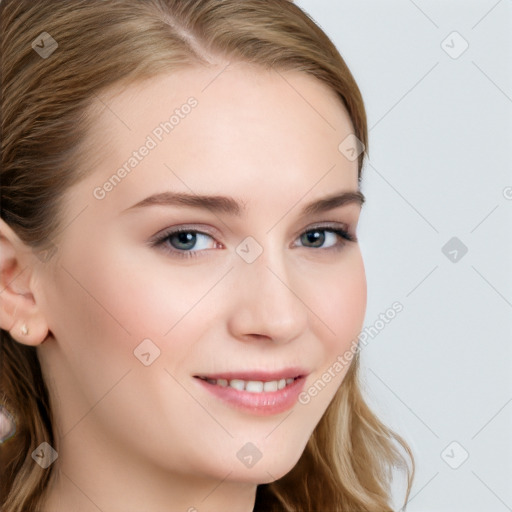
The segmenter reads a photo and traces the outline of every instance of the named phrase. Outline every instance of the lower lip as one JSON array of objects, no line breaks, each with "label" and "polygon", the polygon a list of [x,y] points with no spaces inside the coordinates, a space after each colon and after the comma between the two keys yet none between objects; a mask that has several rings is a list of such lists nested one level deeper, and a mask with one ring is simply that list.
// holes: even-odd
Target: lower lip
[{"label": "lower lip", "polygon": [[304,387],[305,377],[299,377],[292,383],[281,390],[270,392],[254,393],[246,391],[241,391],[228,386],[224,387],[196,378],[199,383],[211,393],[230,405],[236,408],[244,410],[253,414],[267,416],[282,413],[292,408],[298,400],[298,397]]}]

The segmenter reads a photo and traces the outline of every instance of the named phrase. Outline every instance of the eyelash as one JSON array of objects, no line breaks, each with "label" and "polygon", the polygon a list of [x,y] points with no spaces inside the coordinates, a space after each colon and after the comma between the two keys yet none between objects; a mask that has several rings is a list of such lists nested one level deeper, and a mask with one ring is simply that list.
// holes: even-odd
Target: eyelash
[{"label": "eyelash", "polygon": [[[190,233],[204,235],[213,238],[213,236],[209,234],[195,229],[187,228],[176,228],[178,229],[169,230],[158,236],[151,242],[151,246],[158,247],[166,245],[165,250],[174,256],[181,258],[192,258],[197,257],[205,250],[178,250],[165,243],[173,236],[180,233]],[[314,249],[328,251],[339,251],[345,246],[347,242],[357,242],[356,236],[352,235],[347,231],[341,228],[335,228],[331,226],[320,226],[322,225],[307,229],[298,236],[299,240],[305,234],[313,232],[326,232],[333,233],[342,239],[340,242],[330,247],[325,248],[319,247],[311,247],[303,246],[307,249]]]}]

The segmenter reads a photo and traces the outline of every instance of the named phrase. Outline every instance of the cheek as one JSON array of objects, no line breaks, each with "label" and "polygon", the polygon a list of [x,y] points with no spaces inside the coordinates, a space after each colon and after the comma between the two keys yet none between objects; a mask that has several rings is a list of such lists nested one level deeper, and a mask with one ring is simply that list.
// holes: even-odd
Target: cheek
[{"label": "cheek", "polygon": [[328,327],[326,329],[327,335],[323,337],[325,349],[332,357],[334,353],[338,354],[346,350],[361,331],[366,311],[367,299],[367,285],[364,264],[358,249],[346,264],[338,271],[332,272],[325,280],[324,292],[320,296],[318,302],[319,315]]},{"label": "cheek", "polygon": [[[85,381],[95,380],[91,388],[106,389],[111,385],[109,375],[121,375],[126,368],[142,366],[134,354],[144,340],[150,339],[161,355],[156,366],[167,364],[176,368],[189,357],[192,349],[191,342],[201,336],[206,320],[204,306],[208,301],[208,291],[226,272],[225,268],[191,267],[187,268],[169,264],[164,258],[157,261],[145,251],[137,255],[132,251],[117,251],[104,246],[101,254],[89,254],[85,257],[70,256],[64,264],[68,271],[61,271],[56,279],[51,299],[52,331],[60,342],[70,365],[78,368],[78,375]],[[172,360],[169,362],[169,349],[172,345]],[[214,310],[209,308],[208,313],[213,316]]]},{"label": "cheek", "polygon": [[350,257],[346,259],[337,271],[330,272],[330,276],[324,276],[324,292],[318,298],[316,311],[323,321],[317,331],[317,338],[321,347],[321,352],[316,369],[309,377],[299,401],[312,416],[316,417],[325,411],[343,381],[357,351],[358,337],[362,329],[366,311],[367,297],[367,285],[363,259],[357,246]]},{"label": "cheek", "polygon": [[121,301],[136,309],[136,298],[132,296],[122,296],[118,293],[119,289],[108,274],[103,272],[101,265],[93,272],[86,270],[80,265],[65,264],[59,271],[48,288],[46,305],[49,328],[56,340],[52,349],[58,353],[57,358],[62,363],[62,369],[66,368],[80,379],[91,384],[92,396],[108,388],[113,377],[122,374],[126,369],[135,339],[134,334],[130,329],[129,316],[122,313],[118,306]]},{"label": "cheek", "polygon": [[[148,337],[161,346],[168,344],[172,337],[182,326],[187,325],[187,338],[193,339],[201,330],[201,319],[204,314],[204,306],[209,300],[209,291],[225,272],[225,268],[197,267],[185,267],[152,258],[143,258],[123,259],[123,254],[117,256],[118,270],[117,275],[109,275],[101,282],[96,283],[96,289],[99,296],[103,297],[104,302],[109,304],[112,312],[126,327],[130,331],[133,343]],[[175,357],[179,357],[180,346],[185,346],[186,342],[174,345]]]},{"label": "cheek", "polygon": [[[112,423],[111,411],[115,409],[119,420],[115,427],[124,434],[124,424],[137,399],[147,406],[146,416],[162,408],[161,404],[139,396],[143,390],[167,389],[173,382],[163,369],[169,361],[166,354],[173,331],[167,336],[163,335],[186,314],[205,291],[194,281],[187,286],[185,276],[178,272],[168,273],[165,266],[147,265],[145,261],[129,255],[128,251],[113,253],[104,244],[101,252],[82,253],[75,244],[73,254],[64,254],[61,265],[55,275],[45,283],[45,307],[50,329],[57,342],[43,344],[47,375],[51,375],[59,385],[55,392],[64,407],[61,416],[62,430],[66,432],[86,415],[93,405],[101,401],[102,406],[95,409],[98,414],[104,414],[105,422]],[[148,337],[161,350],[161,356],[149,367],[144,366],[133,352]],[[187,342],[190,337],[183,337],[180,342],[173,345],[172,358],[176,365],[187,356]],[[168,388],[166,396],[181,406],[190,405],[178,391],[175,397]],[[114,389],[107,400],[102,398],[109,389]],[[198,283],[211,286],[208,279]],[[193,338],[197,333],[188,331],[187,335]]]}]

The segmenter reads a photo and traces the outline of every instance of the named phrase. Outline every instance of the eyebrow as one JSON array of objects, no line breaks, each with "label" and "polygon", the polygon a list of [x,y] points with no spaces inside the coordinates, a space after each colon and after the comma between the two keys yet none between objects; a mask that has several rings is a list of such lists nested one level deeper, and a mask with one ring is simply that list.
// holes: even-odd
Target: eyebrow
[{"label": "eyebrow", "polygon": [[[155,194],[148,197],[123,211],[125,212],[145,207],[154,206],[185,206],[209,210],[213,212],[224,213],[236,216],[241,216],[245,211],[245,203],[237,200],[231,197],[215,195],[199,195],[195,194],[172,192],[168,191],[161,193]],[[304,216],[322,213],[345,205],[354,203],[362,206],[365,201],[365,196],[359,191],[347,191],[327,196],[308,203],[301,211],[301,215]]]}]

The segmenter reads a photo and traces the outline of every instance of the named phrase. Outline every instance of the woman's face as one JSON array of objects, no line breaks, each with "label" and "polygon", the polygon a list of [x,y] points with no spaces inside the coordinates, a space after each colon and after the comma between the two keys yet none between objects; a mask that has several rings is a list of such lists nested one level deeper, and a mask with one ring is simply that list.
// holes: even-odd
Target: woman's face
[{"label": "woman's face", "polygon": [[[207,69],[189,69],[160,76],[101,98],[96,105],[103,109],[90,139],[95,149],[86,156],[92,171],[66,193],[62,210],[64,230],[56,241],[57,251],[41,272],[34,297],[45,313],[51,336],[37,349],[55,404],[60,443],[59,464],[84,492],[92,491],[95,478],[140,479],[150,488],[160,476],[204,480],[206,489],[213,489],[212,481],[259,483],[272,481],[291,471],[349,368],[334,364],[360,332],[366,308],[366,279],[358,242],[346,240],[336,230],[355,236],[361,205],[357,200],[325,202],[325,198],[358,191],[357,160],[347,158],[338,146],[354,130],[343,105],[329,88],[310,76],[296,72],[269,72],[239,63]],[[320,392],[307,393],[315,383]]]}]

